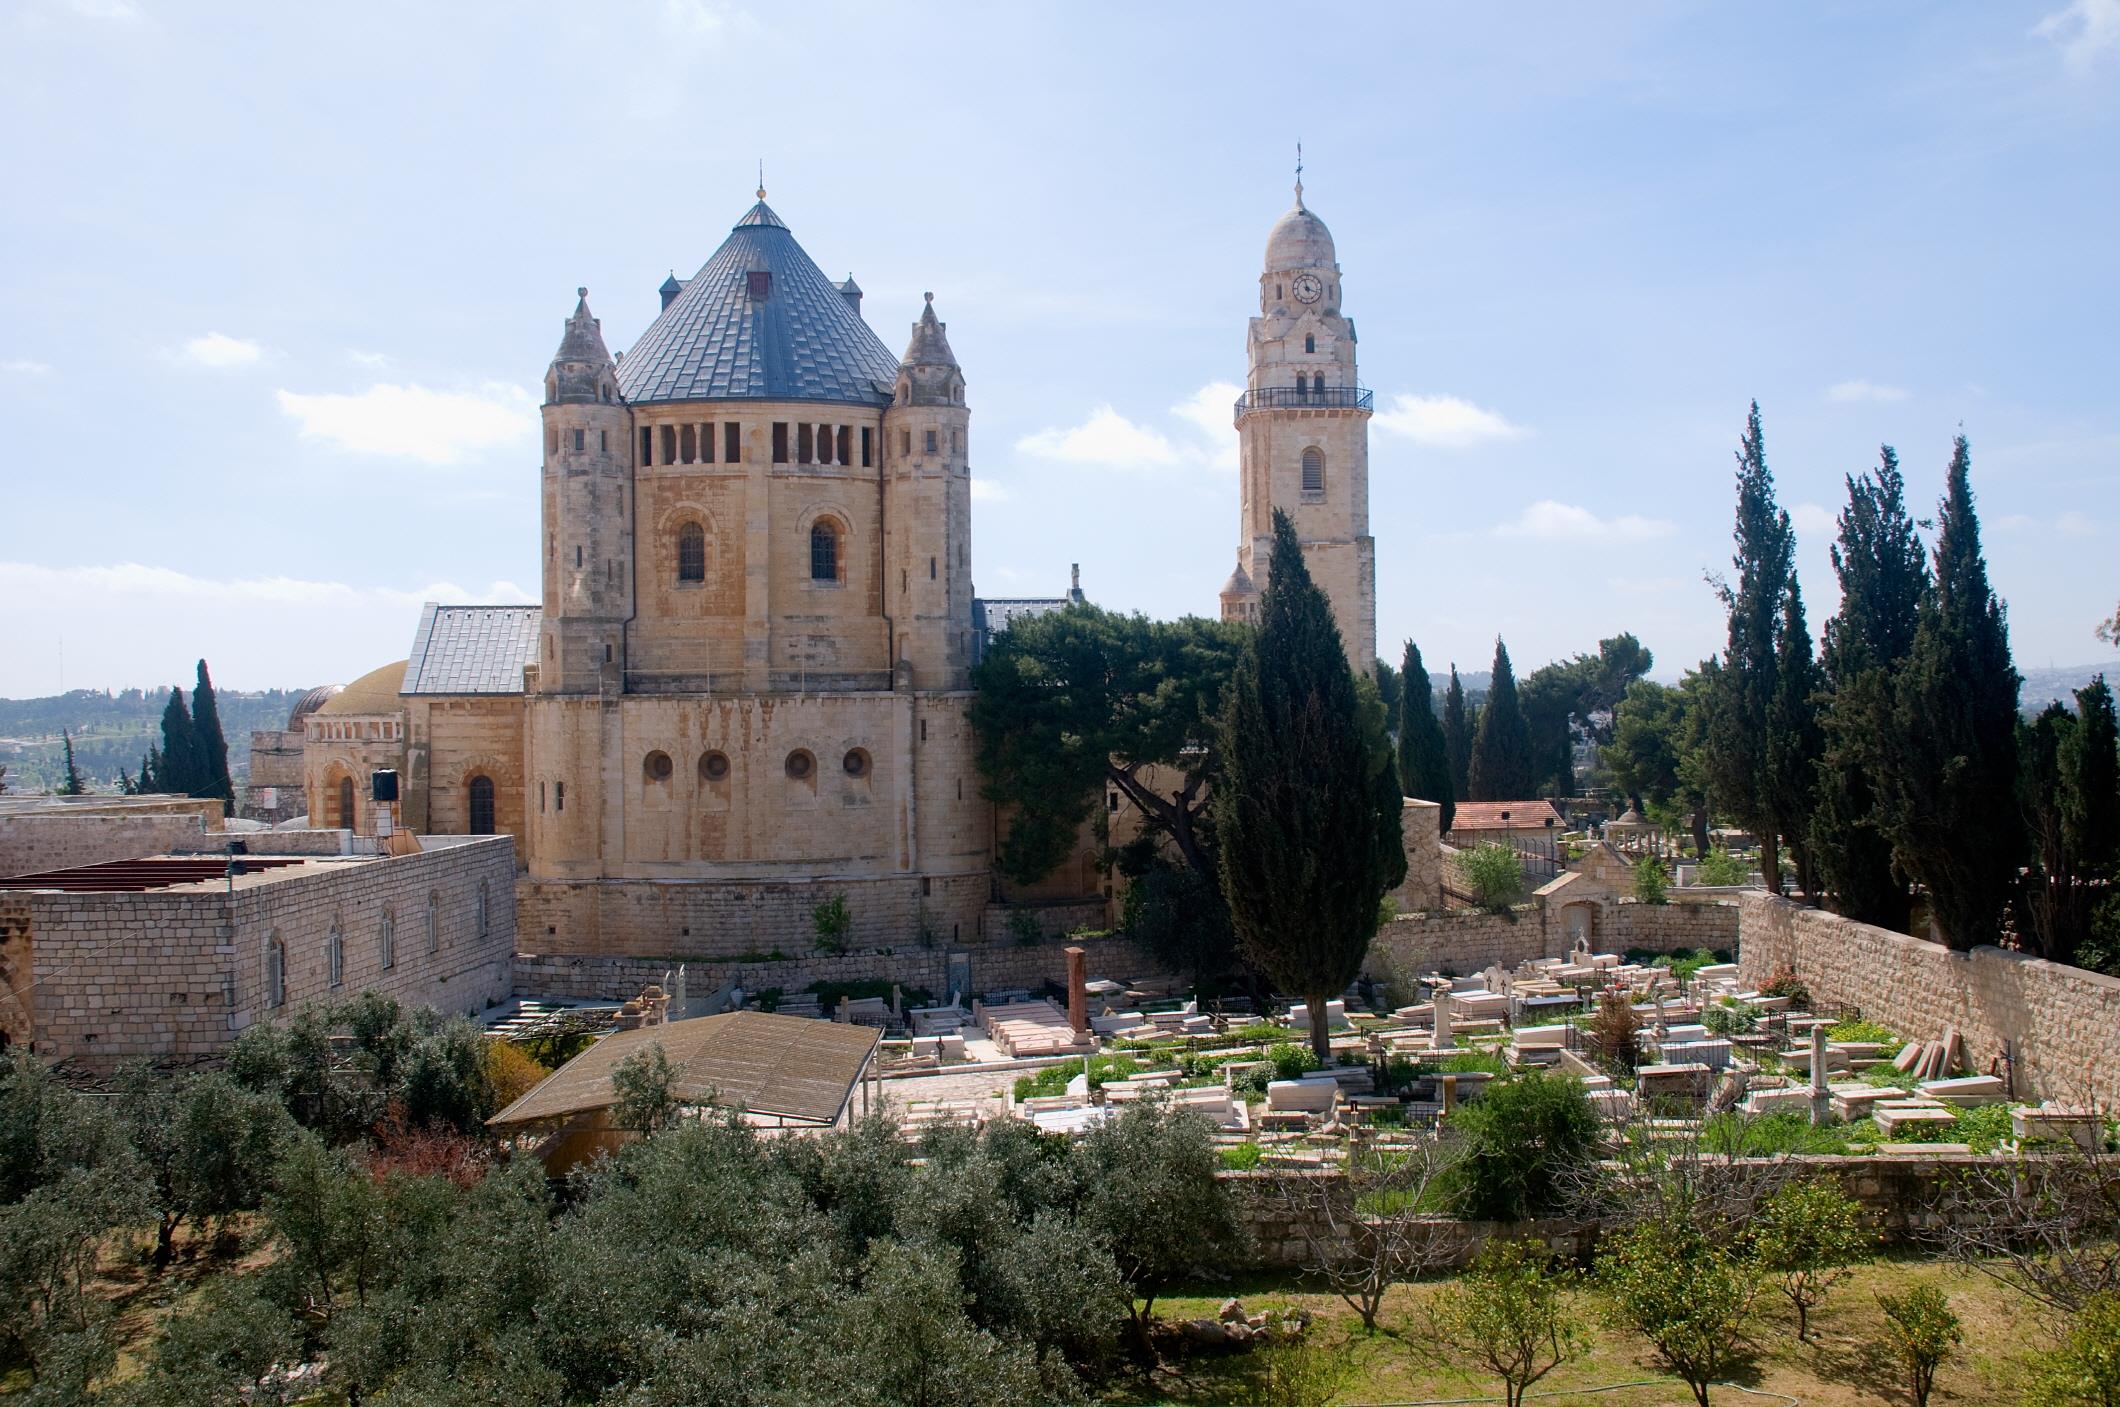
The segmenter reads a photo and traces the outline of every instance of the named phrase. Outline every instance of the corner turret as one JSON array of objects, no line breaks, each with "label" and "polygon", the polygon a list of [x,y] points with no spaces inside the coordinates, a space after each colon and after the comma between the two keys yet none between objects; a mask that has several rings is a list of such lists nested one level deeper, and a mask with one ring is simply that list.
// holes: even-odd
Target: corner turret
[{"label": "corner turret", "polygon": [[549,367],[546,382],[546,404],[561,404],[616,401],[617,395],[615,382],[616,365],[601,336],[600,323],[589,311],[586,301],[586,286],[578,289],[578,306],[566,322],[562,341]]},{"label": "corner turret", "polygon": [[884,422],[888,581],[886,595],[894,625],[894,666],[914,689],[961,689],[967,686],[971,655],[971,615],[969,439],[964,377],[929,294],[901,362]]},{"label": "corner turret", "polygon": [[544,408],[542,620],[537,686],[541,693],[591,693],[623,675],[624,624],[632,615],[632,417],[617,388],[616,366],[582,290],[547,375]]}]

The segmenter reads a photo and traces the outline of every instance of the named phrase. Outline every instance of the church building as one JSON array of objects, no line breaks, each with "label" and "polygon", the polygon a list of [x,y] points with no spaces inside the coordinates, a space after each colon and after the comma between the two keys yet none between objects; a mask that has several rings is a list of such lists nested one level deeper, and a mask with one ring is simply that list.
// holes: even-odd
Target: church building
[{"label": "church building", "polygon": [[[981,795],[969,715],[971,671],[990,627],[1082,597],[981,602],[971,583],[970,432],[966,380],[929,295],[898,358],[868,326],[855,280],[827,278],[765,201],[764,190],[694,277],[663,283],[659,316],[615,356],[583,289],[544,378],[540,607],[427,606],[408,660],[370,673],[302,717],[304,790],[315,822],[372,832],[369,774],[393,766],[404,777],[402,823],[424,833],[510,832],[518,838],[518,941],[532,952],[667,958],[810,951],[818,905],[844,900],[850,946],[971,942],[996,928],[995,815]],[[1274,507],[1291,512],[1357,666],[1374,668],[1374,548],[1367,521],[1367,391],[1360,388],[1331,235],[1303,203],[1273,227],[1251,330],[1248,388],[1234,410],[1243,445],[1238,565],[1220,599],[1224,618],[1252,619],[1265,578]],[[1110,895],[1088,855],[1028,894],[1101,920]]]}]

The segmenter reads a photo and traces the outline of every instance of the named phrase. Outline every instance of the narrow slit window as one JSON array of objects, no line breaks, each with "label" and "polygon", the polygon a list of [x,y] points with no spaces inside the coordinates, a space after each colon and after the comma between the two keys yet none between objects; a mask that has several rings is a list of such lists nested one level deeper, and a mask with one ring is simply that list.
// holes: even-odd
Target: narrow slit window
[{"label": "narrow slit window", "polygon": [[813,429],[809,423],[799,423],[797,427],[797,463],[808,464],[814,462]]},{"label": "narrow slit window", "polygon": [[710,464],[715,462],[715,423],[709,422],[701,426],[701,462]]},{"label": "narrow slit window", "polygon": [[677,439],[675,426],[666,425],[661,427],[661,441],[660,445],[661,461],[664,465],[677,463]]},{"label": "narrow slit window", "polygon": [[872,460],[872,427],[863,426],[860,432],[860,440],[861,454],[860,463],[862,467],[873,467]]},{"label": "narrow slit window", "polygon": [[775,422],[772,426],[772,463],[783,464],[788,462],[788,425],[784,422]]},{"label": "narrow slit window", "polygon": [[640,432],[640,455],[643,466],[653,466],[654,462],[653,451],[653,433],[651,428],[643,427]]},{"label": "narrow slit window", "polygon": [[924,443],[925,453],[932,455],[938,452],[938,431],[929,428],[925,433]]},{"label": "narrow slit window", "polygon": [[574,450],[578,453],[585,451],[585,429],[577,428],[574,432]]},{"label": "narrow slit window", "polygon": [[1306,334],[1304,349],[1306,353],[1315,353],[1316,349],[1315,339],[1314,335]]},{"label": "narrow slit window", "polygon": [[723,462],[733,464],[740,462],[741,454],[740,424],[736,422],[725,422],[723,426],[724,442]]}]

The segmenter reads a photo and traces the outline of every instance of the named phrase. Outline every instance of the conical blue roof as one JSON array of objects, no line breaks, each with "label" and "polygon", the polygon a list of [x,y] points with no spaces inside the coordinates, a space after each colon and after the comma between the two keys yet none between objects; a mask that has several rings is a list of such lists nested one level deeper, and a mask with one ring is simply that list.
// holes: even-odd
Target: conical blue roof
[{"label": "conical blue roof", "polygon": [[899,364],[834,281],[827,278],[762,199],[737,224],[722,245],[625,354],[618,371],[619,390],[629,403],[735,399],[761,399],[887,405]]}]

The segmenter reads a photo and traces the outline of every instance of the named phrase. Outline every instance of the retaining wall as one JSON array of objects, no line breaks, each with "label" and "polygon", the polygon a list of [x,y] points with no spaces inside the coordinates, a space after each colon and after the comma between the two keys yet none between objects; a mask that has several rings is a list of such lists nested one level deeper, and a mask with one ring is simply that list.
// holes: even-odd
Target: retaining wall
[{"label": "retaining wall", "polygon": [[[1479,910],[1457,910],[1399,916],[1380,930],[1365,961],[1364,972],[1375,979],[1394,981],[1407,991],[1415,979],[1432,971],[1465,975],[1498,964],[1506,969],[1537,958],[1566,956],[1572,942],[1565,904],[1526,904],[1505,915]],[[1729,903],[1656,905],[1594,900],[1587,905],[1593,951],[1622,952],[1632,949],[1669,952],[1699,948],[1731,950],[1737,947],[1740,909]]]},{"label": "retaining wall", "polygon": [[1963,1037],[1969,1066],[2010,1077],[2018,1097],[2113,1105],[2120,1100],[2120,980],[1990,946],[1963,952],[1758,892],[1743,897],[1739,962],[1744,981],[1757,985],[1785,967],[1796,973],[1821,1009],[1844,1005],[1912,1040],[1940,1039],[1951,1026]]}]

